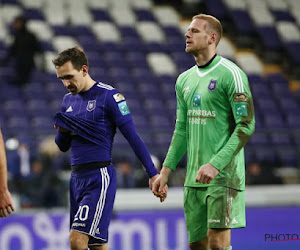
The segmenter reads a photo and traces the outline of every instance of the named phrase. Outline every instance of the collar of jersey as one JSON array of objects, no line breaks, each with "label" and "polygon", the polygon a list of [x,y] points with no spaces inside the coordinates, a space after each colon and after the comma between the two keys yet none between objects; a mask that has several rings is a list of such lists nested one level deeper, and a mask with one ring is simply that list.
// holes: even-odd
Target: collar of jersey
[{"label": "collar of jersey", "polygon": [[87,93],[97,86],[97,84],[100,82],[95,82],[95,84],[89,89],[86,91],[77,93],[80,95],[86,95],[86,93]]},{"label": "collar of jersey", "polygon": [[196,66],[195,65],[195,69],[197,73],[200,77],[203,77],[212,71],[220,64],[223,59],[224,58],[218,55],[214,58],[214,59],[207,67],[203,68],[199,68]]}]

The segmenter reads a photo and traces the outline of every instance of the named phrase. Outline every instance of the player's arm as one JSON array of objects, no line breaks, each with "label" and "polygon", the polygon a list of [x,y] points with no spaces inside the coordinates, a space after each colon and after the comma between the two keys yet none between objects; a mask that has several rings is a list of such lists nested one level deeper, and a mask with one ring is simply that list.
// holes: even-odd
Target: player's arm
[{"label": "player's arm", "polygon": [[146,146],[138,134],[135,127],[131,117],[129,107],[128,109],[127,103],[124,96],[119,92],[115,88],[114,90],[108,91],[106,97],[106,108],[111,120],[119,129],[123,135],[127,140],[138,158],[144,166],[149,178],[151,178],[158,174],[158,172],[155,167],[151,159],[150,155]]},{"label": "player's arm", "polygon": [[175,86],[176,90],[177,105],[176,118],[176,122],[174,131],[170,146],[169,147],[163,166],[170,168],[171,170],[175,170],[178,163],[185,153],[187,148],[186,130],[187,114],[187,110],[185,102],[182,95],[182,92],[179,77]]},{"label": "player's arm", "polygon": [[55,138],[55,141],[57,145],[62,152],[66,152],[70,149],[71,145],[72,139],[71,135],[69,131],[65,132],[63,132],[58,129],[57,130],[57,134]]},{"label": "player's arm", "polygon": [[131,120],[120,126],[119,129],[123,135],[127,140],[138,158],[144,166],[149,178],[151,178],[158,174],[158,172],[153,163],[148,150],[146,146],[138,134],[135,128],[133,121]]},{"label": "player's arm", "polygon": [[[120,126],[119,125],[119,129],[125,138],[126,138],[136,155],[143,165],[149,177],[149,187],[152,191],[153,185],[153,184],[159,177],[158,171],[157,170],[154,165],[147,148],[146,146],[138,134],[135,128],[134,124],[132,120],[131,120]],[[168,186],[165,184],[162,188],[163,192],[162,192],[156,196],[160,197],[161,202],[164,201],[167,195]]]},{"label": "player's arm", "polygon": [[1,130],[0,131],[0,217],[6,217],[14,211],[14,207],[12,202],[11,195],[8,189],[7,182],[7,163],[6,159],[5,148]]},{"label": "player's arm", "polygon": [[226,91],[231,108],[234,117],[235,123],[235,128],[228,141],[225,145],[210,161],[211,164],[220,171],[229,164],[233,157],[244,147],[246,143],[254,132],[255,128],[255,122],[253,100],[248,81],[247,76],[241,71],[237,79],[232,78],[232,80],[227,87]]},{"label": "player's arm", "polygon": [[[57,124],[54,124],[54,128],[57,130],[57,134],[55,138],[55,141],[57,145],[62,152],[66,152],[70,149],[71,145],[72,139],[70,131],[65,128],[58,126]],[[65,109],[66,96],[65,96],[62,103],[61,112],[65,112],[66,108]],[[55,121],[53,122],[55,123]]]},{"label": "player's arm", "polygon": [[162,197],[166,197],[166,192],[168,191],[164,188],[168,182],[169,176],[173,170],[175,170],[178,163],[185,153],[187,148],[186,129],[187,110],[183,99],[181,95],[181,89],[178,83],[181,82],[178,80],[176,84],[176,93],[177,103],[176,122],[171,143],[169,147],[167,155],[163,163],[163,166],[160,172],[160,174],[156,181],[154,182],[152,187],[152,191],[155,196]]}]

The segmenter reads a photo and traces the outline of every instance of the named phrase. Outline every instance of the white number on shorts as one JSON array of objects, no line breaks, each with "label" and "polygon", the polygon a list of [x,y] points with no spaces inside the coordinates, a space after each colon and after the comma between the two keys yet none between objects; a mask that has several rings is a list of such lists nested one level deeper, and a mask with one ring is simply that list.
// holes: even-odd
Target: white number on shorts
[{"label": "white number on shorts", "polygon": [[79,206],[79,208],[74,218],[74,221],[77,221],[78,220],[78,216],[81,221],[85,221],[88,218],[89,208],[87,205],[82,205],[84,206]]}]

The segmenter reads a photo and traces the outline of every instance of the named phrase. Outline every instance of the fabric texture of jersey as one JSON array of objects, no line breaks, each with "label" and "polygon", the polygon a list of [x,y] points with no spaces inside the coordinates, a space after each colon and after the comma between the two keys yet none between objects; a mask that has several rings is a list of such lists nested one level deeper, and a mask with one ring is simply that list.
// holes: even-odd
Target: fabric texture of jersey
[{"label": "fabric texture of jersey", "polygon": [[[245,186],[245,173],[244,152],[243,147],[254,131],[254,127],[255,123],[252,97],[247,77],[243,71],[236,65],[232,62],[220,56],[216,56],[212,62],[205,68],[198,68],[196,65],[180,75],[177,80],[176,85],[177,107],[177,115],[176,124],[172,140],[164,165],[174,170],[178,162],[187,150],[188,157],[187,164],[187,174],[184,186],[197,187],[213,185],[220,185],[230,187],[239,190],[244,190]],[[199,167],[206,163],[210,163],[219,170],[219,174],[214,178],[210,184],[203,184],[195,181]]]}]

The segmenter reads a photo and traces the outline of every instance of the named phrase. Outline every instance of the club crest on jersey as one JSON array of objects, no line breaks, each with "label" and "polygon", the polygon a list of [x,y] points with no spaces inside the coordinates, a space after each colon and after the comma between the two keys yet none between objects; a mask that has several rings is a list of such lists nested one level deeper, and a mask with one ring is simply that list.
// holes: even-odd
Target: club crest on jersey
[{"label": "club crest on jersey", "polygon": [[86,106],[87,111],[93,111],[95,109],[96,105],[96,100],[90,100],[89,102],[88,100],[87,108]]},{"label": "club crest on jersey", "polygon": [[210,80],[210,82],[208,86],[208,90],[210,91],[214,91],[216,88],[217,84],[217,80]]}]

